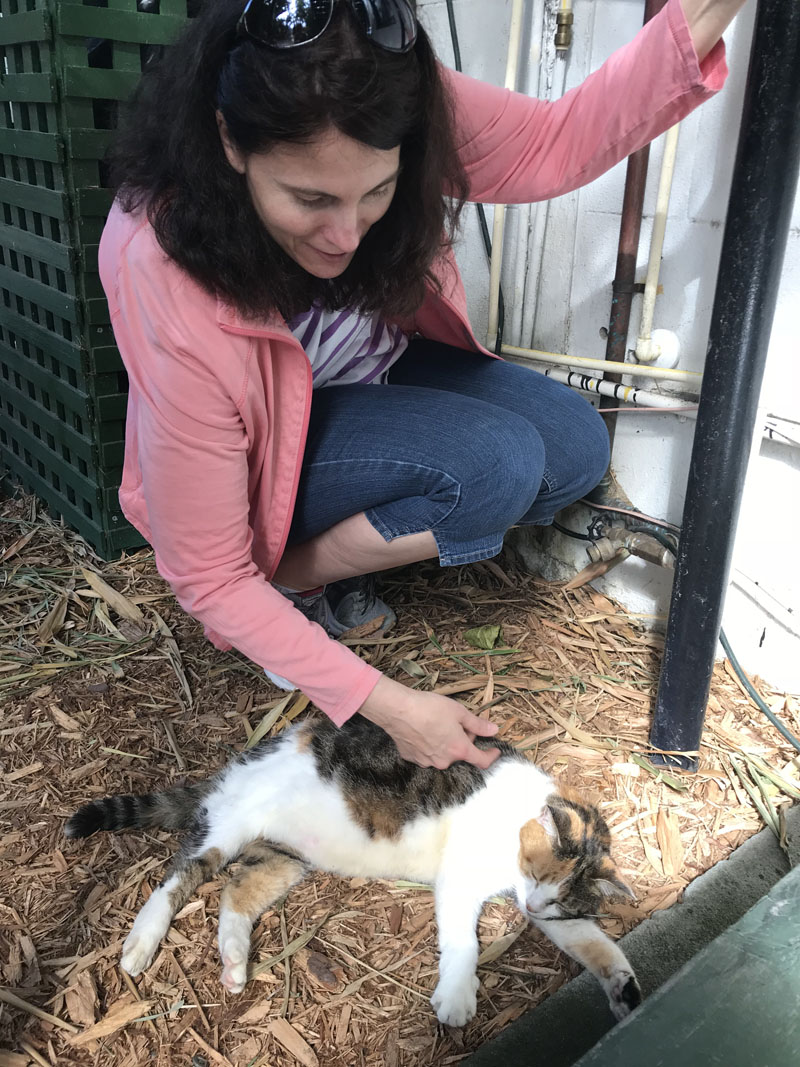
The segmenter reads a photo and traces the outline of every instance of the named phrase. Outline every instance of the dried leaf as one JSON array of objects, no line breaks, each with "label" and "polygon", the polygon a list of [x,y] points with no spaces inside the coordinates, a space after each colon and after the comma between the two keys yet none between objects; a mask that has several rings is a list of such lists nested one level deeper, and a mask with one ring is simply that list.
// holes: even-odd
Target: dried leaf
[{"label": "dried leaf", "polygon": [[141,1001],[126,999],[116,1003],[99,1022],[78,1034],[68,1039],[69,1043],[75,1046],[81,1047],[93,1041],[110,1035],[149,1013],[153,1005],[153,1000],[145,1000]]},{"label": "dried leaf", "polygon": [[665,875],[672,877],[680,872],[684,858],[684,852],[677,815],[669,809],[659,808],[656,823],[656,835],[661,853],[663,866]]},{"label": "dried leaf", "polygon": [[387,616],[380,615],[363,623],[351,628],[342,634],[340,639],[346,642],[350,642],[355,641],[360,638],[365,638],[370,636],[380,630]]},{"label": "dried leaf", "polygon": [[264,716],[249,738],[244,749],[249,749],[255,746],[271,729],[287,708],[295,696],[296,691],[292,691],[287,696],[282,699],[269,711]]},{"label": "dried leaf", "polygon": [[277,1018],[270,1023],[268,1029],[279,1043],[305,1067],[319,1067],[319,1061],[313,1050],[288,1021],[282,1018]]},{"label": "dried leaf", "polygon": [[5,562],[23,549],[38,531],[34,528],[21,536],[9,545],[0,555],[0,562]]},{"label": "dried leaf", "polygon": [[389,915],[389,923],[390,931],[393,936],[397,936],[401,928],[404,912],[404,908],[402,904],[392,904]]},{"label": "dried leaf", "polygon": [[[167,657],[178,680],[187,702],[187,706],[191,708],[193,704],[193,695],[186,675],[183,666],[180,650],[169,627],[159,613],[153,607],[152,612],[159,632],[164,638],[163,646],[167,654]],[[249,694],[249,706],[252,706],[252,694]]]},{"label": "dried leaf", "polygon": [[689,786],[674,776],[669,774],[661,768],[655,767],[651,761],[644,758],[633,752],[631,756],[631,761],[655,776],[657,782],[662,781],[668,786],[674,790],[679,791],[687,791]]},{"label": "dried leaf", "polygon": [[281,952],[253,966],[250,972],[250,977],[252,978],[270,969],[278,963],[292,956],[303,948],[312,939],[327,920],[330,912],[326,912],[324,916],[313,926],[287,944]]},{"label": "dried leaf", "polygon": [[34,763],[4,775],[4,780],[9,783],[17,781],[31,774],[36,773],[43,769],[44,764],[38,761]]},{"label": "dried leaf", "polygon": [[581,588],[596,578],[601,576],[621,563],[629,554],[628,549],[620,549],[612,559],[598,561],[590,564],[576,575],[563,586],[564,591],[571,591]]},{"label": "dried leaf", "polygon": [[523,923],[514,930],[499,938],[486,947],[480,955],[476,965],[481,966],[494,961],[504,954],[507,950],[519,937],[527,927],[528,923]]},{"label": "dried leaf", "polygon": [[274,1012],[274,1005],[270,999],[264,999],[257,1002],[242,1015],[238,1017],[236,1021],[238,1025],[247,1026],[262,1022],[266,1017]]},{"label": "dried leaf", "polygon": [[146,626],[146,620],[140,609],[121,593],[114,589],[94,572],[82,568],[81,572],[88,585],[121,617]]},{"label": "dried leaf", "polygon": [[473,647],[484,650],[490,650],[494,648],[500,638],[501,628],[499,625],[486,625],[468,630],[464,634],[465,641]]},{"label": "dried leaf", "polygon": [[645,823],[652,827],[653,823],[652,816],[648,816],[639,821],[639,832],[643,848],[648,861],[655,871],[662,877],[664,873],[661,857],[658,849],[653,846],[649,839],[649,835],[644,832],[645,828]]},{"label": "dried leaf", "polygon": [[37,632],[37,641],[40,645],[46,643],[52,636],[60,631],[65,620],[69,597],[67,593],[63,593],[59,598],[40,626]]},{"label": "dried leaf", "polygon": [[32,1060],[29,1056],[2,1049],[0,1049],[0,1067],[28,1067]]},{"label": "dried leaf", "polygon": [[427,672],[421,665],[410,659],[402,659],[398,661],[397,666],[410,676],[416,678],[423,678],[427,677]]},{"label": "dried leaf", "polygon": [[340,966],[332,964],[330,960],[323,954],[318,952],[310,952],[305,962],[309,973],[326,988],[335,991],[340,989],[345,979],[344,971]]},{"label": "dried leaf", "polygon": [[79,732],[81,729],[81,724],[74,718],[66,713],[56,704],[50,704],[49,709],[52,716],[57,725],[70,732]]},{"label": "dried leaf", "polygon": [[76,981],[66,992],[65,997],[67,1014],[73,1022],[83,1027],[91,1027],[95,1023],[97,1003],[97,992],[89,970],[84,970],[78,974]]}]

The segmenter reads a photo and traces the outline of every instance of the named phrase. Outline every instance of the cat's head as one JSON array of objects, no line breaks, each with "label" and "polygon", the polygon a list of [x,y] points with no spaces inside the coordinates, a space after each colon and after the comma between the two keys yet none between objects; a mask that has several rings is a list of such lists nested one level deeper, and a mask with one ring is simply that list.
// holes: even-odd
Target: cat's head
[{"label": "cat's head", "polygon": [[549,919],[590,918],[602,912],[604,899],[613,896],[634,896],[633,892],[620,876],[610,854],[610,834],[607,824],[594,806],[570,791],[562,790],[549,796],[540,814],[523,825],[520,830],[519,864],[521,879],[517,887],[518,902],[521,909],[532,918]]}]

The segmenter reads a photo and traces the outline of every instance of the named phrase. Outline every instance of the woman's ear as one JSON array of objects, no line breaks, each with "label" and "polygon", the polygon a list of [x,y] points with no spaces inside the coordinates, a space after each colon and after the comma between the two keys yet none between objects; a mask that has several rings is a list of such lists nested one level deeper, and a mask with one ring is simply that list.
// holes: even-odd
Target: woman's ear
[{"label": "woman's ear", "polygon": [[230,135],[228,127],[220,110],[216,110],[215,114],[220,137],[226,157],[232,168],[240,174],[244,174],[246,170],[246,162],[244,153],[235,145]]}]

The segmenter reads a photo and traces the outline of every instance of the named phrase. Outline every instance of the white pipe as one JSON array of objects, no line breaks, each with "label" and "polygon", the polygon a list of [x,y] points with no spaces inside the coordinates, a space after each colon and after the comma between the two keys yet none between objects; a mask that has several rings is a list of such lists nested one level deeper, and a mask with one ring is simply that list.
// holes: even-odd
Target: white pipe
[{"label": "white pipe", "polygon": [[[540,205],[534,219],[534,224],[531,230],[528,271],[526,282],[526,298],[523,313],[522,337],[524,342],[533,343],[538,305],[540,279],[542,274],[547,233],[550,217],[550,200]],[[563,96],[566,82],[567,54],[557,53],[551,82],[547,98],[552,101]]]},{"label": "white pipe", "polygon": [[703,376],[697,372],[652,366],[648,366],[554,353],[504,344],[501,349],[502,354],[518,358],[520,362],[532,361],[596,371],[616,372],[636,377],[643,377],[681,382],[685,389],[699,393]]},{"label": "white pipe", "polygon": [[800,621],[794,613],[773,594],[740,569],[735,564],[732,568],[731,583],[736,586],[745,594],[761,606],[764,611],[795,636],[800,637]]},{"label": "white pipe", "polygon": [[[518,222],[513,284],[511,291],[511,322],[506,322],[507,338],[515,343],[524,343],[524,315],[526,311],[525,293],[531,252],[531,234],[540,211],[544,210],[543,203],[523,204],[518,207]],[[545,0],[532,0],[531,13],[529,22],[530,38],[527,58],[524,91],[530,97],[539,97],[542,93],[540,87],[542,66]]]},{"label": "white pipe", "polygon": [[624,402],[662,408],[666,410],[684,406],[680,400],[652,392],[599,379],[549,366],[544,372],[546,376],[578,390],[613,397]]},{"label": "white pipe", "polygon": [[[687,409],[681,400],[656,393],[594,378],[574,372],[565,371],[555,367],[549,367],[542,373],[578,391],[613,397],[626,403],[661,409],[666,413],[672,412],[693,419],[697,418],[697,407]],[[757,456],[761,438],[778,440],[792,447],[800,447],[800,440],[774,427],[775,419],[759,411],[757,422],[761,422],[761,430],[754,433],[753,457]]]},{"label": "white pipe", "polygon": [[[534,341],[540,284],[546,236],[550,214],[550,200],[533,205],[531,209],[532,221],[529,227],[524,305],[522,309],[522,322],[520,336],[520,345],[532,345]],[[567,55],[560,54],[555,47],[555,23],[557,0],[549,0],[542,15],[542,52],[537,95],[551,102],[563,95],[566,81]]]},{"label": "white pipe", "polygon": [[[492,250],[490,266],[489,315],[487,338],[487,347],[493,351],[497,340],[499,294],[503,252],[503,237],[505,213],[505,205],[495,205],[493,223]],[[517,74],[522,28],[523,0],[514,0],[512,9],[505,83],[505,88],[511,90],[516,88]]]},{"label": "white pipe", "polygon": [[771,415],[765,415],[765,421],[764,436],[769,439],[784,443],[800,446],[800,429],[794,420],[787,420]]},{"label": "white pipe", "polygon": [[666,132],[657,199],[652,231],[639,334],[636,346],[636,356],[640,363],[651,363],[661,354],[660,346],[652,340],[651,335],[667,218],[678,143],[680,124],[676,124]]}]

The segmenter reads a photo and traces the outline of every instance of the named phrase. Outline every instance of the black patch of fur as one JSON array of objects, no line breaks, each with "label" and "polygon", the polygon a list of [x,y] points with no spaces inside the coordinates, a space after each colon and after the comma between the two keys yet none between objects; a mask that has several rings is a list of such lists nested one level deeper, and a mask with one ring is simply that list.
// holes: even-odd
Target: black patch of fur
[{"label": "black patch of fur", "polygon": [[140,796],[120,795],[93,801],[80,808],[66,823],[65,834],[69,837],[86,837],[99,830],[112,831],[129,828],[160,827],[169,830],[183,829],[190,825],[195,817],[199,803],[209,790],[210,783],[202,782],[179,787],[162,793],[146,794]]},{"label": "black patch of fur", "polygon": [[[596,807],[587,803],[580,803],[556,793],[548,797],[548,807],[559,835],[559,846],[554,850],[558,859],[586,858],[599,861],[610,853],[610,832],[605,821]],[[571,821],[567,813],[570,809],[580,817],[583,831],[580,839],[574,839]]]},{"label": "black patch of fur", "polygon": [[[344,786],[347,793],[361,804],[368,806],[371,797],[379,798],[384,805],[389,800],[395,805],[398,821],[404,823],[419,815],[437,813],[448,807],[458,805],[484,786],[488,772],[464,761],[455,763],[445,770],[421,767],[401,758],[394,742],[385,731],[357,713],[338,729],[326,718],[315,721],[312,730],[311,747],[319,774],[325,780],[337,780]],[[475,744],[482,749],[497,747],[501,753],[500,760],[515,759],[525,761],[525,757],[506,743],[492,738],[477,738]]]},{"label": "black patch of fur", "polygon": [[283,744],[286,740],[286,736],[279,736],[275,737],[268,737],[263,739],[251,748],[241,753],[237,758],[237,763],[244,764],[263,758],[267,753]]},{"label": "black patch of fur", "polygon": [[635,977],[631,976],[621,991],[620,998],[621,1002],[625,1004],[632,1010],[639,1006],[642,1001],[642,991]]},{"label": "black patch of fur", "polygon": [[189,827],[189,831],[183,842],[182,851],[192,855],[198,852],[202,849],[209,830],[208,814],[206,808],[201,808],[194,813],[194,819]]}]

